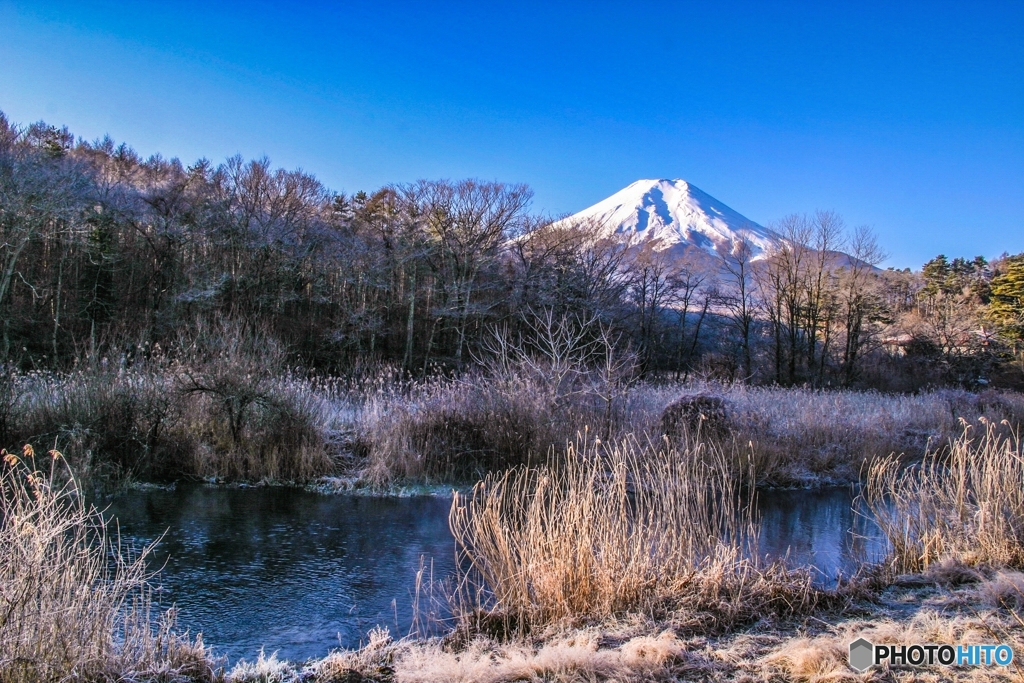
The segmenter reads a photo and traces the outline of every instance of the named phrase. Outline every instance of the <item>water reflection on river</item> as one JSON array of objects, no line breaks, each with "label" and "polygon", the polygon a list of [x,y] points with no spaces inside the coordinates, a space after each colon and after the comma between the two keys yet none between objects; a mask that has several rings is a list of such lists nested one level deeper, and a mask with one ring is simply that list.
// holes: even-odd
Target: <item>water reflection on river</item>
[{"label": "water reflection on river", "polygon": [[405,635],[411,623],[412,588],[421,557],[434,563],[435,576],[448,575],[454,568],[454,545],[446,525],[449,500],[437,497],[377,498],[320,495],[290,488],[232,489],[181,486],[174,491],[132,491],[116,497],[108,512],[119,519],[122,538],[140,546],[166,531],[153,557],[155,566],[164,566],[154,583],[161,587],[160,602],[179,606],[179,625],[204,633],[204,641],[232,659],[254,657],[262,646],[284,658],[297,660],[324,655],[332,646],[355,646],[375,623],[389,626],[393,634]]},{"label": "water reflection on river", "polygon": [[[179,606],[179,625],[203,633],[205,642],[230,659],[253,658],[263,646],[287,659],[298,660],[324,655],[333,646],[355,647],[375,623],[388,626],[393,634],[406,635],[411,624],[414,578],[421,561],[432,562],[435,579],[449,575],[454,569],[454,545],[446,525],[450,499],[439,497],[379,498],[324,495],[284,488],[234,489],[180,486],[174,490],[132,490],[115,497],[107,513],[118,518],[123,540],[139,547],[165,533],[153,557],[153,567],[164,567],[156,579],[161,604]],[[764,492],[758,498],[762,518],[761,555],[788,556],[791,563],[815,565],[824,584],[854,570],[860,559],[880,555],[882,547],[876,529],[851,511],[852,490]]]},{"label": "water reflection on river", "polygon": [[772,491],[759,493],[758,500],[761,533],[759,541],[759,554],[777,558],[788,558],[789,565],[810,566],[814,570],[818,583],[828,586],[834,585],[840,575],[849,577],[865,562],[881,561],[887,547],[878,527],[869,517],[862,501],[856,500],[856,492],[850,487],[815,490]]}]

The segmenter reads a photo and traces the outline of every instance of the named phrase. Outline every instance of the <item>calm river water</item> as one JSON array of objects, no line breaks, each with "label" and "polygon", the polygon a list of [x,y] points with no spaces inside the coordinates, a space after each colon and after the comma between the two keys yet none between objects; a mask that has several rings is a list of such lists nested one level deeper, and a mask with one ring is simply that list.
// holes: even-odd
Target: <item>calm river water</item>
[{"label": "calm river water", "polygon": [[[181,486],[173,490],[136,490],[117,495],[106,512],[118,520],[122,541],[138,548],[164,535],[151,558],[152,568],[163,568],[154,580],[162,606],[178,605],[180,626],[203,633],[205,643],[231,660],[255,658],[261,647],[293,661],[322,656],[335,646],[356,647],[369,629],[378,624],[388,626],[394,635],[406,635],[411,625],[415,574],[422,565],[432,566],[434,579],[442,579],[454,571],[454,544],[447,527],[448,497],[378,498],[319,494],[286,488],[221,488]],[[790,563],[814,565],[823,584],[831,583],[839,573],[849,575],[861,559],[876,559],[885,549],[876,529],[851,510],[852,490],[845,488],[816,491],[763,492],[758,499],[762,519],[761,554],[789,558]]]}]

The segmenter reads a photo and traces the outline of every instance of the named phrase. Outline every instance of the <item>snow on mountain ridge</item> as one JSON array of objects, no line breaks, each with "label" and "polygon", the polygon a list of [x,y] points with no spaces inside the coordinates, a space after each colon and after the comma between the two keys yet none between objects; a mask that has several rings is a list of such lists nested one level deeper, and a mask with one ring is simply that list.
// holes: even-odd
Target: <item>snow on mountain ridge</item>
[{"label": "snow on mountain ridge", "polygon": [[695,248],[716,255],[733,250],[739,241],[744,238],[750,243],[754,260],[763,257],[768,249],[782,239],[778,234],[749,220],[723,203],[684,180],[645,179],[637,181],[596,204],[565,219],[566,223],[577,221],[592,221],[604,227],[608,234],[634,235],[643,240],[656,240],[655,250],[670,249],[684,251]]}]

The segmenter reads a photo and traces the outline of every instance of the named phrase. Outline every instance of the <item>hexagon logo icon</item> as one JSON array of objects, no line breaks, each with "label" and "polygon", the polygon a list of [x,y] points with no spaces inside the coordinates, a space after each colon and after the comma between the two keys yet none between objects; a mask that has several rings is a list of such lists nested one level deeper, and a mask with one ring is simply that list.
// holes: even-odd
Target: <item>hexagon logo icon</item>
[{"label": "hexagon logo icon", "polygon": [[851,643],[849,647],[849,663],[850,667],[859,673],[862,673],[872,666],[874,645],[862,637]]}]

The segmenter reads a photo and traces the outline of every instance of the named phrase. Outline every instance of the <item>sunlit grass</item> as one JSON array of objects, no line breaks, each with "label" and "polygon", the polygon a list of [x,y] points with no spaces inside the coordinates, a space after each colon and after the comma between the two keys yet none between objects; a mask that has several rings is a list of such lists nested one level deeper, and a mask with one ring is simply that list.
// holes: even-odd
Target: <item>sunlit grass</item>
[{"label": "sunlit grass", "polygon": [[905,469],[895,457],[879,460],[869,471],[866,492],[867,501],[892,547],[890,566],[894,572],[916,572],[925,570],[940,560],[953,559],[964,564],[1024,568],[1024,453],[1017,433],[988,422],[979,430],[969,427],[946,449],[931,451],[922,462]]},{"label": "sunlit grass", "polygon": [[472,566],[458,603],[469,628],[494,628],[486,623],[501,619],[504,630],[525,632],[554,622],[605,618],[632,612],[658,615],[675,614],[700,630],[715,631],[770,613],[794,613],[810,609],[818,597],[807,572],[791,572],[776,564],[759,563],[756,550],[757,528],[751,506],[740,494],[740,486],[719,449],[694,441],[678,449],[661,444],[643,444],[631,438],[607,445],[583,437],[571,445],[559,462],[536,468],[522,467],[486,477],[468,495],[455,495],[449,523],[462,553]]}]

